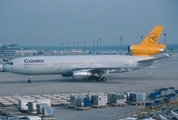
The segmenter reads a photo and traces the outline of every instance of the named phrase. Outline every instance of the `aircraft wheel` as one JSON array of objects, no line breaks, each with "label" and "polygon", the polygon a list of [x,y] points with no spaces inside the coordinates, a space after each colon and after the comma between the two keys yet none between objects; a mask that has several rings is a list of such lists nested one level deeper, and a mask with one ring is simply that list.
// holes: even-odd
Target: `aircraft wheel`
[{"label": "aircraft wheel", "polygon": [[93,79],[90,77],[88,77],[88,80],[91,81]]},{"label": "aircraft wheel", "polygon": [[31,83],[33,81],[29,80],[28,79],[28,83]]},{"label": "aircraft wheel", "polygon": [[102,81],[106,81],[106,78],[104,77],[103,76]]},{"label": "aircraft wheel", "polygon": [[101,77],[97,77],[96,80],[100,82],[101,81]]}]

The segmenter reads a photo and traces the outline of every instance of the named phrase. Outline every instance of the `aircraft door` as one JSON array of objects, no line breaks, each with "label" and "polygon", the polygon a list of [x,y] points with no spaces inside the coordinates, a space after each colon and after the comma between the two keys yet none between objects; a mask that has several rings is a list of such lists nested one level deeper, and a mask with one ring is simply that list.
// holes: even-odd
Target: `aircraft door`
[{"label": "aircraft door", "polygon": [[20,62],[17,63],[18,68],[22,68],[22,63]]}]

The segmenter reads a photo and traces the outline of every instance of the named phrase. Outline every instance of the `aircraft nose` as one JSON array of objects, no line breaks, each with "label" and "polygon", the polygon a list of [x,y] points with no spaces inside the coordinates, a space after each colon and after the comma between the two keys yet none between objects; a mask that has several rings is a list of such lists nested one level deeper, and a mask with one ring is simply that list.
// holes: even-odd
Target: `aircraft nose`
[{"label": "aircraft nose", "polygon": [[5,71],[5,65],[3,65],[2,68],[3,71]]},{"label": "aircraft nose", "polygon": [[8,66],[7,65],[3,65],[3,71],[6,71],[4,72],[8,71]]}]

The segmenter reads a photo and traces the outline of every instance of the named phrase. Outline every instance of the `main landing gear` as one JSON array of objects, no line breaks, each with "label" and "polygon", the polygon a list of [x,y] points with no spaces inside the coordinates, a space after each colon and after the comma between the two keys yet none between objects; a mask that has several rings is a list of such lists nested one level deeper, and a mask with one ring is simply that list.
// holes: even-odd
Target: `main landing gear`
[{"label": "main landing gear", "polygon": [[31,80],[31,76],[29,76],[29,78],[27,82],[29,83],[33,82]]},{"label": "main landing gear", "polygon": [[103,77],[92,76],[87,78],[90,80],[95,80],[99,82],[102,81],[106,81],[106,79],[107,78]]}]

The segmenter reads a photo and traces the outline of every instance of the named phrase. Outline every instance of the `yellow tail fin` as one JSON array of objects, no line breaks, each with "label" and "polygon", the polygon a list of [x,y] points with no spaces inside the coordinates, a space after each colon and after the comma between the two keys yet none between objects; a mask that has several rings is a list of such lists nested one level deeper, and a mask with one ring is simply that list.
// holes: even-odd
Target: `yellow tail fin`
[{"label": "yellow tail fin", "polygon": [[130,54],[131,52],[133,56],[154,56],[152,55],[158,54],[165,51],[166,49],[166,45],[164,44],[157,44],[161,34],[162,30],[163,30],[164,26],[160,25],[161,26],[157,26],[153,28],[153,29],[145,38],[139,45],[132,45],[128,47],[128,51]]},{"label": "yellow tail fin", "polygon": [[153,45],[157,44],[157,43],[159,39],[161,34],[164,27],[165,26],[160,25],[159,26],[155,26],[153,29],[145,38],[140,44],[141,45],[145,45],[150,46],[148,45]]}]

